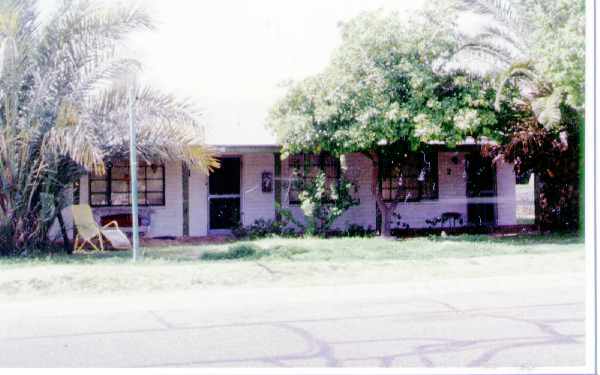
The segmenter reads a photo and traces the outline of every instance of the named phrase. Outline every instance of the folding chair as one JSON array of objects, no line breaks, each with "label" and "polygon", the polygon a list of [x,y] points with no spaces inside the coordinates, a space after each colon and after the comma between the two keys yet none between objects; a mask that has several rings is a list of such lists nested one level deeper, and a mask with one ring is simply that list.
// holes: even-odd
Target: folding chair
[{"label": "folding chair", "polygon": [[[126,235],[120,230],[116,221],[112,221],[101,227],[95,222],[91,207],[85,203],[80,205],[72,205],[71,208],[74,222],[77,229],[77,234],[74,243],[74,252],[79,252],[84,250],[85,244],[89,244],[94,249],[98,251],[105,251],[103,238],[107,239],[115,249],[130,249],[131,245]],[[99,247],[92,241],[96,238],[99,243]]]}]

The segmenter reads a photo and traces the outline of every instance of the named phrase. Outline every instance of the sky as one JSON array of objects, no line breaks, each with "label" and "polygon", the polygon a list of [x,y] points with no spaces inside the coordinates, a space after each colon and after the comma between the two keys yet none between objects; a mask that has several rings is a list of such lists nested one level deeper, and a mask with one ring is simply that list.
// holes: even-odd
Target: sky
[{"label": "sky", "polygon": [[[127,42],[127,54],[140,60],[143,65],[142,80],[161,89],[192,101],[202,114],[201,121],[205,125],[207,142],[211,144],[272,144],[276,140],[264,126],[268,110],[285,91],[279,86],[284,81],[301,79],[318,72],[325,67],[334,48],[340,44],[339,23],[348,20],[362,12],[381,8],[402,11],[410,11],[422,6],[425,0],[180,0],[136,0],[137,5],[148,9],[158,25],[156,30],[137,33]],[[42,5],[49,9],[56,0],[42,0]],[[103,0],[111,5],[119,0]]]}]

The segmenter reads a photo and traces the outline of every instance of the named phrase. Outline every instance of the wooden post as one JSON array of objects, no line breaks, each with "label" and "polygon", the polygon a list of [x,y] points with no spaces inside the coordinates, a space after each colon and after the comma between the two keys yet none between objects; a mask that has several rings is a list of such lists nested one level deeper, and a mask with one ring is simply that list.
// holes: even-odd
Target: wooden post
[{"label": "wooden post", "polygon": [[189,205],[189,184],[190,170],[187,166],[185,162],[182,162],[182,204],[183,226],[183,236],[186,237],[190,235]]},{"label": "wooden post", "polygon": [[278,153],[274,153],[274,190],[276,210],[276,220],[279,221],[281,220],[281,216],[278,210],[281,206],[282,197],[281,174],[282,165],[281,164],[281,154],[277,152]]}]

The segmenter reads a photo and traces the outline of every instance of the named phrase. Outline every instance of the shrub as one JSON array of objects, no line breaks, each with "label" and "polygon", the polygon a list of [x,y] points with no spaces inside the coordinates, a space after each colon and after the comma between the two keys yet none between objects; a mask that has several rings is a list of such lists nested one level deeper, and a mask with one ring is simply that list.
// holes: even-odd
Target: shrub
[{"label": "shrub", "polygon": [[261,218],[256,220],[251,226],[244,227],[240,225],[231,232],[237,238],[243,238],[256,239],[268,237],[273,235],[282,236],[289,236],[295,234],[292,228],[286,228],[287,222],[279,220],[266,220]]},{"label": "shrub", "polygon": [[261,248],[254,244],[248,243],[238,243],[240,244],[235,244],[228,247],[227,251],[223,252],[206,252],[201,255],[201,260],[228,260],[250,258],[258,258],[265,255],[265,252]]},{"label": "shrub", "polygon": [[351,237],[369,237],[374,236],[376,232],[370,226],[366,228],[360,225],[356,224],[349,224],[343,234],[344,236]]},{"label": "shrub", "polygon": [[308,181],[296,181],[301,191],[298,197],[300,201],[300,207],[304,215],[305,223],[301,223],[294,219],[289,211],[283,210],[281,212],[285,217],[301,229],[305,234],[323,236],[329,232],[336,219],[340,217],[348,208],[359,204],[359,201],[352,196],[352,190],[354,186],[351,182],[342,177],[338,181],[328,184],[325,173],[321,172],[312,179]]}]

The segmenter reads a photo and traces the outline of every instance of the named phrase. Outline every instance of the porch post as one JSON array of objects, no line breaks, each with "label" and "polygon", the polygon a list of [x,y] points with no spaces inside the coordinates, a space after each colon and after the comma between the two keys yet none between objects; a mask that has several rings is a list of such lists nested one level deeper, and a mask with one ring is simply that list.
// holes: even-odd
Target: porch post
[{"label": "porch post", "polygon": [[132,244],[133,262],[137,261],[139,257],[139,233],[138,200],[137,168],[137,156],[136,133],[134,122],[134,91],[133,84],[129,90],[129,117],[130,139],[130,169],[131,191],[132,223]]},{"label": "porch post", "polygon": [[281,208],[281,166],[281,154],[277,152],[278,153],[274,153],[274,184],[275,206],[275,217],[277,221],[281,221],[281,216],[279,212],[279,208]]},{"label": "porch post", "polygon": [[[80,204],[80,197],[81,193],[80,190],[81,176],[77,181],[73,182],[73,200],[72,205],[76,205]],[[76,226],[72,224],[72,238],[75,239],[77,233],[76,230]]]},{"label": "porch post", "polygon": [[185,162],[182,162],[182,204],[183,226],[183,236],[186,237],[190,235],[189,220],[189,184],[190,170],[187,166]]}]

